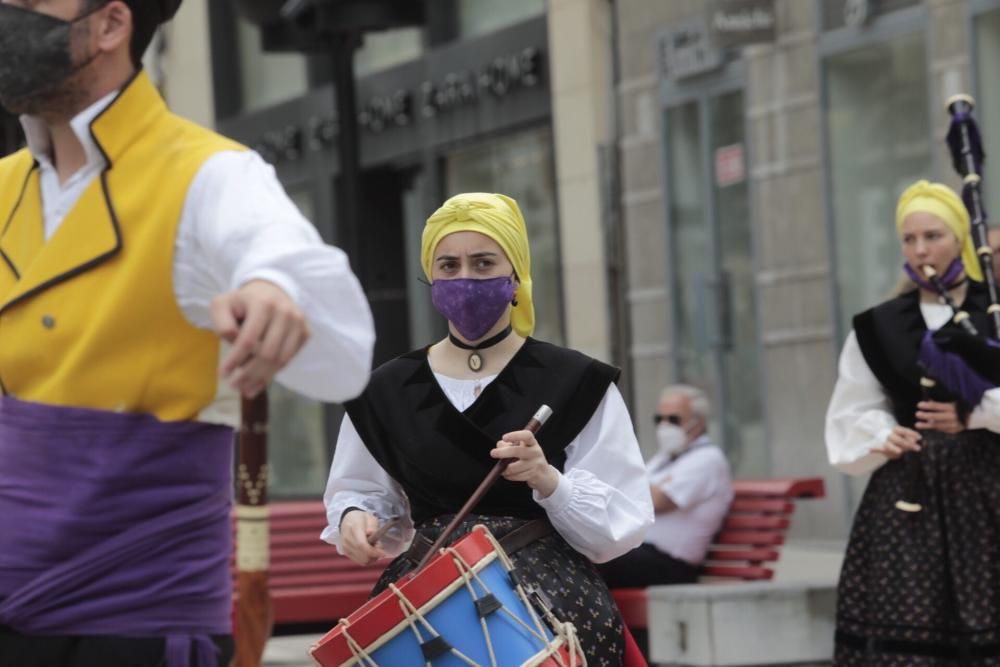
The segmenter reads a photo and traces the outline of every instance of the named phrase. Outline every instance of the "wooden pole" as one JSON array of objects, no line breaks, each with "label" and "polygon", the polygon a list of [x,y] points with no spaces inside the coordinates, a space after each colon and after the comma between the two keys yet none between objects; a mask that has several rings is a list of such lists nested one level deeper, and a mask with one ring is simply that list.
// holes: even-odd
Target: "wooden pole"
[{"label": "wooden pole", "polygon": [[265,646],[272,633],[273,614],[268,581],[269,557],[269,527],[267,499],[268,466],[267,457],[268,402],[266,390],[251,399],[243,398],[241,407],[242,421],[239,437],[239,451],[237,475],[237,504],[236,509],[237,527],[236,550],[237,575],[236,586],[238,596],[235,633],[236,649],[233,667],[260,667]]}]

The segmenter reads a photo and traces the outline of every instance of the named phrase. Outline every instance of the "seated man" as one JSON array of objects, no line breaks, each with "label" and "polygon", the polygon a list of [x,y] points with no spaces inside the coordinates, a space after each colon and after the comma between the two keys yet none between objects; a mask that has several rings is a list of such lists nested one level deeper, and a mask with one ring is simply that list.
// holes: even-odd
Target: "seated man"
[{"label": "seated man", "polygon": [[708,399],[701,390],[685,385],[674,385],[662,391],[655,418],[659,451],[647,462],[647,473],[656,516],[654,525],[647,533],[644,544],[616,559],[598,566],[609,587],[638,587],[696,582],[708,547],[723,521],[733,497],[730,469],[724,452],[711,441],[706,432],[709,410]]}]

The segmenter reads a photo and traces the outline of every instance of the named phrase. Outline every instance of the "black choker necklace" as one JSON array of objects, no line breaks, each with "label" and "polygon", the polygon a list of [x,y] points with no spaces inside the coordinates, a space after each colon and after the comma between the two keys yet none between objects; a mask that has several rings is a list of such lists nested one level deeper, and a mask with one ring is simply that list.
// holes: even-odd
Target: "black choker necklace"
[{"label": "black choker necklace", "polygon": [[475,372],[481,371],[484,365],[483,359],[479,351],[493,346],[501,342],[507,338],[512,331],[512,326],[508,325],[505,329],[493,336],[483,341],[476,345],[470,345],[462,341],[449,332],[448,336],[451,343],[457,347],[462,349],[471,351],[467,361],[469,369]]}]

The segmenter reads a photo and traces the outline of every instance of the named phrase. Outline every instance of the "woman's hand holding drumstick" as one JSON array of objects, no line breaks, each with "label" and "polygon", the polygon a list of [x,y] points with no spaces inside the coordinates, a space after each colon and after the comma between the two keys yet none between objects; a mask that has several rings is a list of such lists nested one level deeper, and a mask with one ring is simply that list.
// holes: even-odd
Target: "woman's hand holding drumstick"
[{"label": "woman's hand holding drumstick", "polygon": [[[450,538],[459,525],[477,505],[482,498],[504,473],[513,460],[521,458],[514,453],[508,451],[509,456],[499,456],[498,451],[510,450],[510,446],[500,448],[498,443],[498,449],[491,450],[491,456],[502,459],[497,462],[456,515],[416,566],[411,575],[421,570],[438,551]],[[513,433],[518,434],[528,434],[535,446],[544,461],[544,454],[534,438],[534,433],[540,429],[552,414],[552,409],[543,404],[527,423],[524,429]],[[529,468],[536,471],[538,465],[536,460]],[[531,457],[534,461],[538,454],[532,453]]]},{"label": "woman's hand holding drumstick", "polygon": [[341,541],[343,555],[359,565],[368,565],[388,555],[378,544],[379,530],[378,519],[371,513],[361,510],[353,510],[344,515],[340,525]]},{"label": "woman's hand holding drumstick", "polygon": [[492,457],[507,462],[501,476],[510,481],[524,482],[545,499],[555,491],[559,481],[559,472],[547,462],[544,452],[531,431],[520,430],[504,434],[491,454]]}]

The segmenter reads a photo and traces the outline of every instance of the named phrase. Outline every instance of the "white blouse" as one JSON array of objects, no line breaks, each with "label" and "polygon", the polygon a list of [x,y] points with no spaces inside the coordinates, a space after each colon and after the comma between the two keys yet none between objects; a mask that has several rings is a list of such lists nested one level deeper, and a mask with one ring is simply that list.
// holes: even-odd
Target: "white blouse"
[{"label": "white blouse", "polygon": [[[211,156],[198,171],[187,192],[173,250],[173,285],[176,302],[189,322],[199,328],[212,330],[210,305],[213,298],[258,278],[277,284],[304,311],[312,337],[276,377],[276,381],[297,392],[321,401],[340,402],[360,394],[368,379],[374,342],[374,328],[370,307],[343,251],[323,243],[315,227],[306,219],[284,191],[272,167],[253,151],[224,151]],[[45,237],[51,239],[85,191],[108,165],[88,129],[91,122],[116,97],[114,92],[79,113],[70,124],[86,154],[86,164],[62,184],[51,158],[51,139],[46,124],[30,116],[20,117],[29,149],[39,164]],[[198,420],[237,426],[239,419],[239,399],[227,383],[219,383],[219,394]]]},{"label": "white blouse", "polygon": [[[892,413],[889,399],[880,383],[865,361],[854,331],[850,331],[840,357],[838,370],[839,376],[826,414],[825,439],[830,463],[845,473],[859,476],[869,473],[880,467],[888,460],[885,456],[871,452],[872,448],[882,446],[897,423]],[[1000,387],[987,392],[969,417],[968,429],[984,428],[1000,434]],[[938,329],[951,318],[951,308],[944,304],[920,303],[921,312],[928,329]]]},{"label": "white blouse", "polygon": [[[533,498],[546,512],[554,527],[569,544],[595,562],[604,562],[623,554],[642,543],[646,531],[653,523],[653,509],[643,460],[627,409],[618,388],[612,383],[586,426],[566,448],[567,460],[555,491],[545,499],[534,493]],[[359,507],[377,516],[380,521],[397,516],[406,517],[405,531],[401,542],[383,545],[388,554],[394,556],[402,552],[414,534],[407,499],[401,488],[372,457],[346,414],[340,431],[324,499],[329,524],[320,537],[340,549],[339,521],[343,510],[351,506]],[[473,380],[459,380],[435,373],[438,382],[451,403],[460,411],[467,409],[496,375]]]}]

